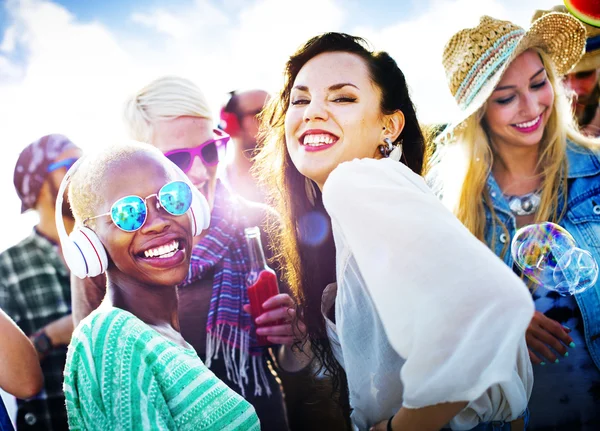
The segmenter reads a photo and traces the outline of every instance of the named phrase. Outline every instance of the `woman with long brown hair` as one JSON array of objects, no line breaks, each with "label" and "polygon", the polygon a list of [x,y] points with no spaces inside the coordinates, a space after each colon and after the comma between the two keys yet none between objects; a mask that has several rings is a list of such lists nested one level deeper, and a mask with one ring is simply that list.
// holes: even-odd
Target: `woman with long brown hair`
[{"label": "woman with long brown hair", "polygon": [[299,313],[307,327],[309,344],[320,363],[343,387],[346,375],[352,422],[356,429],[437,430],[446,425],[456,429],[486,429],[492,420],[506,422],[504,429],[518,429],[526,420],[526,408],[532,381],[524,334],[534,309],[522,282],[452,216],[429,190],[420,175],[424,161],[425,143],[403,74],[388,53],[371,51],[362,39],[340,33],[326,33],[311,39],[287,61],[284,88],[271,102],[263,116],[263,148],[258,156],[257,173],[270,187],[271,195],[282,217],[283,228],[276,232],[280,258],[289,283],[299,296]]}]

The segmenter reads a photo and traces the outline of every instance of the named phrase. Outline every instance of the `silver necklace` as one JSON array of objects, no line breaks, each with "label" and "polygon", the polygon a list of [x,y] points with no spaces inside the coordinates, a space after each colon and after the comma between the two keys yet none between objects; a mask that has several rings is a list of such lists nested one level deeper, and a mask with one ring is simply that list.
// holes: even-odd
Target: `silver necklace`
[{"label": "silver necklace", "polygon": [[519,195],[504,195],[508,202],[510,210],[514,215],[519,216],[525,216],[535,214],[539,208],[541,201],[541,190],[537,190],[528,194],[517,196]]}]

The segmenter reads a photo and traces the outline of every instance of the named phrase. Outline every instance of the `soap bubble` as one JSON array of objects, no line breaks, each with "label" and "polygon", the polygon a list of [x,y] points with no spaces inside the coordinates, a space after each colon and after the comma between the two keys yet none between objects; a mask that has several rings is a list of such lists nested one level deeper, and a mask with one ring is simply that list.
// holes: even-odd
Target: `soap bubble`
[{"label": "soap bubble", "polygon": [[555,223],[546,222],[525,226],[517,231],[511,245],[511,253],[514,260],[525,276],[535,283],[549,290],[553,290],[564,296],[582,292],[594,285],[598,277],[598,265],[592,255],[587,251],[577,247],[574,239],[565,229]]}]

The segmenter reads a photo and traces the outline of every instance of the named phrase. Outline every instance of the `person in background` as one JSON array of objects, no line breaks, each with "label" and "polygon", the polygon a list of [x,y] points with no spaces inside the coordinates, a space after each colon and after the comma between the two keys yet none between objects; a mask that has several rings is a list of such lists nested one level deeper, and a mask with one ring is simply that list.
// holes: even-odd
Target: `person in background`
[{"label": "person in background", "polygon": [[[69,276],[69,272],[64,263],[55,224],[55,206],[59,185],[67,170],[81,155],[82,151],[64,135],[52,134],[43,137],[28,145],[19,155],[14,172],[14,184],[22,204],[21,211],[35,210],[39,215],[39,222],[27,238],[0,254],[0,306],[32,341],[37,351],[44,376],[44,387],[40,393],[27,399],[18,399],[17,426],[18,430],[37,430],[52,431],[68,429],[62,386],[67,347],[73,330]],[[70,232],[74,222],[66,199],[61,213],[64,222]]]},{"label": "person in background", "polygon": [[[0,353],[0,388],[10,394],[18,398],[25,399],[35,396],[43,388],[43,376],[37,352],[29,339],[16,325],[5,312],[0,309]],[[0,399],[0,431],[12,431],[13,427],[2,399]]]},{"label": "person in background", "polygon": [[221,110],[219,127],[230,135],[233,139],[233,147],[228,149],[233,150],[233,160],[226,168],[226,174],[225,179],[230,187],[239,195],[253,202],[264,202],[264,194],[250,173],[253,163],[252,159],[257,149],[257,137],[259,129],[259,122],[258,117],[270,97],[266,91],[258,89],[242,91],[231,91],[229,99]]},{"label": "person in background", "polygon": [[[572,91],[574,113],[578,124],[584,134],[595,137],[600,136],[600,111],[599,107],[600,99],[600,29],[582,22],[586,30],[586,44],[585,53],[577,64],[563,77],[563,81],[567,88]],[[544,15],[551,12],[569,13],[565,5],[558,5],[548,10],[537,10],[532,17],[532,22]]]},{"label": "person in background", "polygon": [[[462,112],[440,136],[441,143],[431,164],[429,179],[435,191],[470,231],[518,273],[511,251],[511,243],[517,230],[526,225],[548,221],[559,224],[571,234],[578,246],[589,251],[599,263],[600,225],[600,141],[582,135],[574,121],[559,78],[580,61],[586,42],[586,31],[577,19],[568,14],[553,12],[541,16],[526,30],[510,22],[484,16],[477,26],[459,31],[446,44],[443,61],[450,89]],[[600,428],[600,280],[592,288],[574,295],[563,296],[546,286],[530,285],[536,310],[527,328],[526,339],[533,368],[534,382],[530,403],[530,430],[592,431]],[[480,68],[497,52],[502,53],[494,67]]]}]

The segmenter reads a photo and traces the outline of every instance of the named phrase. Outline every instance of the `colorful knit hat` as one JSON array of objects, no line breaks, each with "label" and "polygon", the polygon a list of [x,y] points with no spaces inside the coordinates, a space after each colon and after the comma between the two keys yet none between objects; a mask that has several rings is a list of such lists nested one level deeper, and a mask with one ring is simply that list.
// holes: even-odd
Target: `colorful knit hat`
[{"label": "colorful knit hat", "polygon": [[15,168],[13,178],[14,184],[18,195],[22,203],[21,213],[34,208],[43,184],[48,174],[48,166],[55,161],[60,154],[71,148],[77,148],[77,146],[66,137],[59,134],[52,134],[43,137],[28,145],[19,155]]},{"label": "colorful knit hat", "polygon": [[[585,53],[581,59],[568,73],[573,73],[592,70],[600,68],[600,28],[598,28],[582,22],[582,23],[586,30],[586,44]],[[569,13],[568,9],[563,5],[558,5],[551,8],[551,10],[536,10],[532,18],[532,23],[542,16],[552,12],[556,12]]]},{"label": "colorful knit hat", "polygon": [[519,55],[530,48],[538,48],[546,52],[553,61],[556,72],[561,76],[570,70],[580,59],[584,52],[586,37],[585,29],[579,20],[568,14],[554,12],[544,15],[535,21],[527,31],[508,21],[503,21],[487,16],[481,18],[478,27],[464,29],[453,35],[445,47],[442,60],[450,90],[458,105],[460,113],[442,133],[441,138],[447,137],[450,133],[463,125],[465,120],[480,109],[492,93],[509,64]]}]

